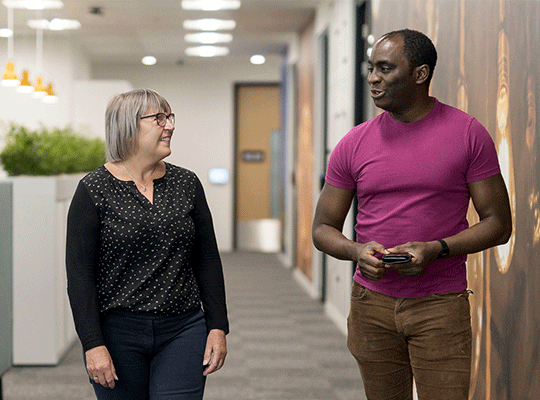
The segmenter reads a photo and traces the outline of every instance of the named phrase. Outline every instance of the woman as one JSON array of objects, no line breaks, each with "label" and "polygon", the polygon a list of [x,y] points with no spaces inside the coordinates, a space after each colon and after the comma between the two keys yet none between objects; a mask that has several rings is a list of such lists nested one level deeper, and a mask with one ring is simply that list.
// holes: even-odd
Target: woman
[{"label": "woman", "polygon": [[68,292],[77,332],[83,346],[87,371],[98,399],[183,399],[202,399],[206,375],[222,368],[225,359],[228,324],[222,267],[217,247],[211,216],[200,181],[193,172],[161,161],[171,153],[170,142],[174,129],[174,116],[167,101],[153,90],[140,89],[117,95],[110,101],[106,113],[106,133],[107,163],[85,176],[80,182],[73,197],[68,216],[66,261],[68,280]]}]

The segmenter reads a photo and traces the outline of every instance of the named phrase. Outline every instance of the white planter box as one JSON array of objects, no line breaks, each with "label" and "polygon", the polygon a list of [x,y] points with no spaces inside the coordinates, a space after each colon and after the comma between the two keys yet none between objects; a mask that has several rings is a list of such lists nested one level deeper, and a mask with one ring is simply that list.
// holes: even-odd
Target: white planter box
[{"label": "white planter box", "polygon": [[76,336],[66,291],[67,284],[65,268],[65,243],[67,212],[76,186],[82,175],[68,175],[53,177],[20,177],[8,178],[13,184],[13,365],[56,365],[75,340]]}]

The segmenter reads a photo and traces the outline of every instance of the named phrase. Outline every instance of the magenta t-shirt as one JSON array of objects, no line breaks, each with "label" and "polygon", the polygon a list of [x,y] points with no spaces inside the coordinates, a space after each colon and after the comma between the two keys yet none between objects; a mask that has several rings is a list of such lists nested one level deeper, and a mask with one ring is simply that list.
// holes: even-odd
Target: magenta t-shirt
[{"label": "magenta t-shirt", "polygon": [[[387,112],[353,128],[338,144],[330,156],[326,180],[331,185],[345,189],[357,189],[358,211],[355,229],[358,243],[376,241],[388,248],[412,241],[430,241],[452,236],[469,227],[466,218],[469,201],[468,183],[488,178],[500,172],[495,146],[487,130],[473,117],[455,108],[436,101],[430,113],[421,120],[410,123],[398,122]],[[376,292],[399,298],[417,298],[431,294],[465,290],[467,286],[465,261],[466,255],[431,261],[421,277],[404,277],[389,268],[381,280],[375,281],[364,278],[357,269],[353,280]]]}]

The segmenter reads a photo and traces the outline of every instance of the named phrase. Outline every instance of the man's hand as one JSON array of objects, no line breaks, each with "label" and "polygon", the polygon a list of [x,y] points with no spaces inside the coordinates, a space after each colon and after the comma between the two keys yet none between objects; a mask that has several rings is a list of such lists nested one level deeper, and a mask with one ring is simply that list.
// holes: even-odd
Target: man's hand
[{"label": "man's hand", "polygon": [[98,383],[105,387],[113,389],[115,386],[115,381],[118,380],[113,362],[107,348],[104,346],[98,346],[85,352],[87,371],[90,378],[92,380],[96,383]]},{"label": "man's hand", "polygon": [[207,366],[203,373],[206,376],[220,369],[223,365],[227,354],[226,337],[225,332],[219,329],[212,329],[208,335],[204,358],[203,365]]},{"label": "man's hand", "polygon": [[412,258],[410,262],[402,264],[395,264],[389,267],[394,268],[397,272],[403,276],[414,276],[418,277],[422,275],[428,263],[434,259],[435,259],[440,250],[441,246],[439,242],[435,241],[431,242],[410,242],[387,249],[388,253],[393,254],[406,253],[410,254]]},{"label": "man's hand", "polygon": [[356,258],[357,264],[361,273],[364,278],[376,281],[382,279],[386,271],[386,268],[382,261],[374,256],[377,253],[384,254],[388,254],[388,252],[383,245],[373,241],[364,244],[358,245],[358,252]]}]

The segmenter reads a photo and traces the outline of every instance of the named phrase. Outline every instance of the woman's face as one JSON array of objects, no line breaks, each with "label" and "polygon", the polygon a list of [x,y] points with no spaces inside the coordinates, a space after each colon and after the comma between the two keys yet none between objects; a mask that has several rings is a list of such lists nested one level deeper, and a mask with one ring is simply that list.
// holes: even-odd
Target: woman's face
[{"label": "woman's face", "polygon": [[[167,118],[164,126],[160,126],[157,120],[157,116],[152,116],[148,118],[141,118],[139,122],[140,126],[136,148],[136,154],[145,156],[148,158],[158,161],[170,155],[171,153],[170,143],[174,129],[174,127],[169,118]],[[157,111],[149,111],[143,114],[142,117],[159,113],[163,113],[169,116],[162,110]]]}]

